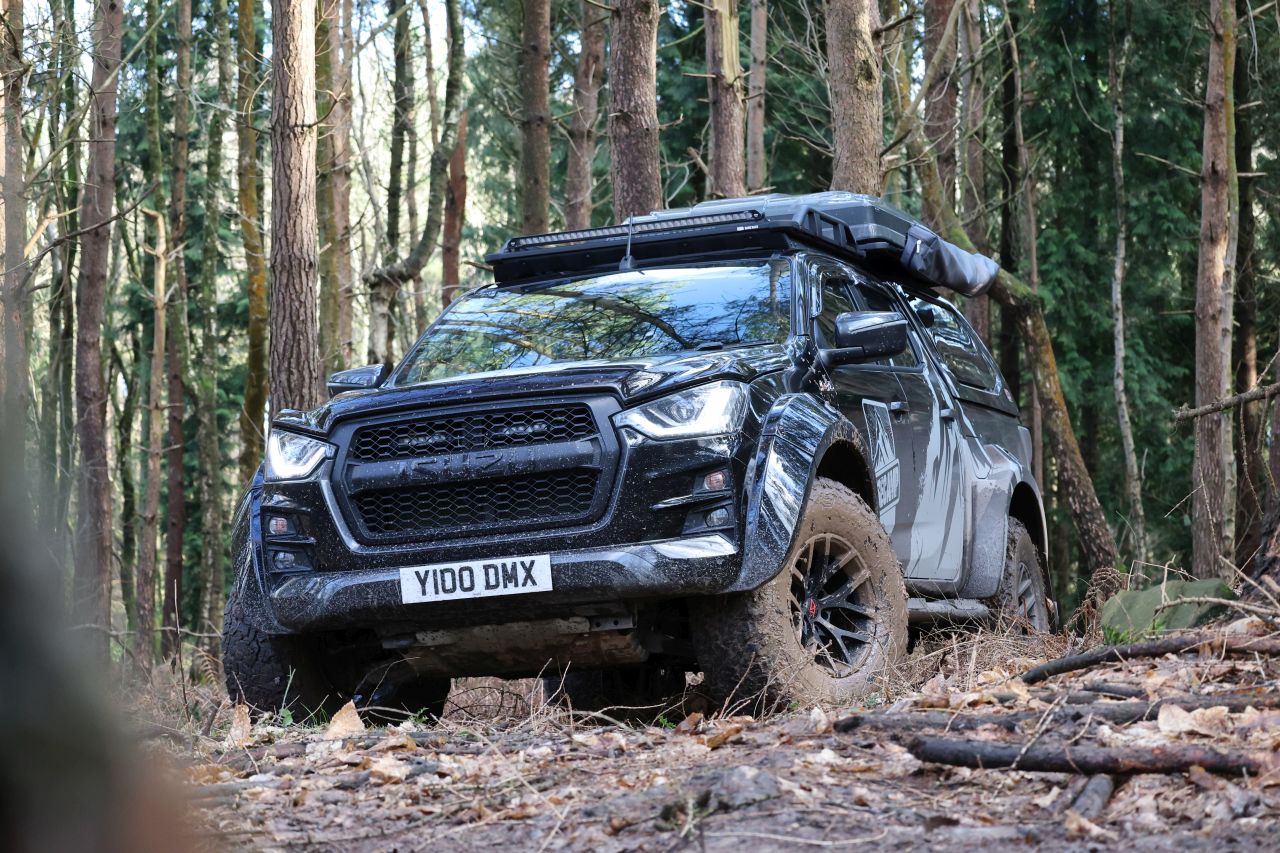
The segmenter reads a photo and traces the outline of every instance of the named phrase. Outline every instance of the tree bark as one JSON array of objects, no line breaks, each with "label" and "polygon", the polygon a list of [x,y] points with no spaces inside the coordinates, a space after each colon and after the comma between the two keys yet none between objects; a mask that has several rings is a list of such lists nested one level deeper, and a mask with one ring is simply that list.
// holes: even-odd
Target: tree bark
[{"label": "tree bark", "polygon": [[613,209],[615,221],[621,222],[632,216],[645,214],[664,207],[660,169],[659,134],[656,97],[656,47],[658,8],[657,0],[615,0],[610,15],[610,47],[608,61],[610,104],[608,123],[610,155],[610,175],[613,188]]},{"label": "tree bark", "polygon": [[259,135],[254,119],[254,105],[259,79],[258,71],[255,0],[239,0],[237,8],[237,199],[247,272],[246,282],[248,309],[246,371],[245,388],[239,420],[241,451],[239,462],[239,480],[241,485],[248,484],[262,460],[264,445],[264,420],[267,404],[267,342],[268,324],[266,255],[260,226],[258,153]]},{"label": "tree bark", "polygon": [[316,122],[315,81],[315,0],[275,0],[273,9],[272,186],[272,297],[270,363],[270,402],[273,416],[283,408],[310,409],[320,404],[326,395],[318,342],[317,301]]},{"label": "tree bark", "polygon": [[166,319],[167,260],[168,250],[165,221],[160,213],[150,210],[143,211],[155,221],[155,244],[146,250],[154,256],[154,288],[152,304],[154,319],[148,402],[150,413],[146,450],[145,492],[140,527],[140,551],[136,575],[136,604],[137,622],[134,637],[134,663],[146,678],[150,675],[154,653],[155,605],[155,582],[157,559],[161,459],[164,454],[164,390],[167,324]]},{"label": "tree bark", "polygon": [[319,344],[323,368],[327,373],[341,369],[342,357],[339,328],[340,296],[337,267],[337,243],[334,182],[334,134],[331,120],[335,104],[334,81],[334,65],[341,62],[341,56],[334,48],[338,26],[337,15],[341,0],[318,0],[318,19],[316,41],[317,114],[325,118],[317,140],[317,210],[320,252],[319,261]]},{"label": "tree bark", "polygon": [[568,139],[564,208],[566,229],[572,230],[590,228],[593,208],[593,168],[596,152],[596,132],[604,56],[604,19],[588,0],[583,0],[581,7],[581,47],[574,73],[573,110],[567,133]]},{"label": "tree bark", "polygon": [[[448,75],[446,80],[442,122],[439,142],[433,147],[428,176],[428,207],[422,231],[409,253],[366,274],[365,279],[371,290],[371,296],[393,292],[401,284],[418,276],[434,251],[440,235],[449,161],[455,148],[463,85],[464,51],[462,23],[458,0],[444,0],[449,44]],[[385,308],[377,304],[371,305],[371,341],[374,337],[373,324],[389,311],[390,299],[384,299]],[[385,362],[385,357],[371,360]],[[385,339],[385,327],[381,332]]]},{"label": "tree bark", "polygon": [[468,114],[465,110],[459,119],[457,133],[457,143],[448,165],[448,180],[444,211],[442,246],[442,278],[441,309],[446,308],[455,299],[460,283],[460,248],[462,229],[464,223],[467,192],[466,149]]},{"label": "tree bark", "polygon": [[883,127],[881,81],[881,38],[877,31],[880,25],[879,6],[874,0],[828,0],[826,12],[826,51],[829,69],[828,86],[831,113],[833,144],[832,189],[880,195],[882,185],[882,172],[879,153],[882,146]]},{"label": "tree bark", "polygon": [[[1230,384],[1232,265],[1233,196],[1236,179],[1234,161],[1233,79],[1235,56],[1235,11],[1230,0],[1209,0],[1210,43],[1205,97],[1201,194],[1201,217],[1196,297],[1196,402],[1199,406],[1227,395]],[[1199,577],[1230,576],[1234,573],[1233,548],[1228,517],[1232,467],[1231,418],[1211,416],[1196,420],[1192,492],[1192,571]]]},{"label": "tree bark", "polygon": [[[205,248],[198,297],[201,303],[200,350],[200,370],[196,378],[198,411],[197,438],[200,475],[201,528],[202,532],[201,569],[203,596],[197,611],[201,632],[217,633],[224,603],[224,515],[222,503],[224,491],[221,439],[217,416],[219,350],[216,329],[217,287],[218,229],[221,221],[224,113],[216,111],[210,115],[204,202],[205,215],[203,244]],[[211,18],[215,41],[219,103],[226,103],[232,95],[232,53],[226,0],[214,0]],[[207,653],[217,656],[220,650],[217,641],[202,643]]]},{"label": "tree bark", "polygon": [[[1242,178],[1239,185],[1238,237],[1236,263],[1236,333],[1234,342],[1235,388],[1238,393],[1247,392],[1258,384],[1258,297],[1256,259],[1256,213],[1254,205],[1254,178]],[[1246,567],[1262,546],[1262,526],[1265,514],[1266,464],[1263,454],[1263,401],[1252,401],[1240,406],[1236,456],[1240,467],[1236,503],[1235,563]],[[1245,110],[1237,114],[1235,147],[1238,172],[1247,174],[1253,172],[1254,127],[1250,112]],[[1237,49],[1234,76],[1234,104],[1250,103],[1252,86],[1248,66],[1249,51]],[[1248,2],[1237,2],[1238,16],[1249,15]],[[1272,451],[1272,457],[1280,456],[1280,451]]]},{"label": "tree bark", "polygon": [[127,631],[136,631],[137,619],[134,580],[137,554],[136,515],[136,486],[133,467],[134,440],[133,436],[141,379],[139,373],[140,347],[135,325],[127,331],[132,343],[132,370],[128,370],[113,343],[112,356],[126,389],[126,394],[116,419],[117,452],[116,461],[121,496],[119,570],[122,603],[125,611]]},{"label": "tree bark", "polygon": [[1126,265],[1127,241],[1127,202],[1124,165],[1125,137],[1124,87],[1126,67],[1131,43],[1131,34],[1126,32],[1120,44],[1116,44],[1116,7],[1113,1],[1110,16],[1109,70],[1108,77],[1113,124],[1111,135],[1112,147],[1112,170],[1115,198],[1116,231],[1111,289],[1111,303],[1113,318],[1113,385],[1125,472],[1124,481],[1129,505],[1133,555],[1139,563],[1148,562],[1147,536],[1142,494],[1142,482],[1136,451],[1126,385],[1126,328],[1123,294]]},{"label": "tree bark", "polygon": [[765,103],[768,51],[768,0],[751,0],[750,15],[750,61],[747,87],[746,120],[746,188],[749,193],[763,192],[768,180],[768,165],[764,137],[766,113]]},{"label": "tree bark", "polygon": [[331,26],[329,34],[329,51],[335,60],[332,64],[333,108],[330,116],[333,158],[331,165],[333,199],[332,206],[336,247],[334,260],[338,294],[338,340],[340,356],[339,368],[351,366],[355,357],[353,328],[354,310],[354,275],[352,258],[351,191],[351,133],[352,111],[351,66],[355,56],[354,38],[352,24],[353,0],[335,0],[340,3],[341,13],[338,26]]},{"label": "tree bark", "polygon": [[[960,87],[963,100],[963,112],[960,135],[963,143],[964,167],[961,179],[962,217],[968,234],[980,253],[988,255],[990,248],[987,232],[984,133],[986,116],[985,87],[982,60],[981,10],[977,0],[964,0],[960,24],[960,61],[962,69]],[[980,337],[990,344],[990,299],[984,295],[964,301],[965,314]],[[1015,59],[1011,73],[1020,81],[1021,71],[1017,56],[1011,18],[1006,14],[1006,25]],[[1020,123],[1021,99],[1019,94],[1015,112],[1015,121]]]},{"label": "tree bark", "polygon": [[[944,33],[954,0],[924,0],[924,55],[926,64],[938,66],[938,71],[925,95],[924,132],[936,155],[944,197],[954,203],[955,191],[957,116],[958,95],[955,76],[956,56],[956,37],[944,38]],[[926,210],[924,214],[927,221],[934,220],[935,212]]]},{"label": "tree bark", "polygon": [[710,110],[710,149],[707,197],[712,198],[738,197],[746,194],[742,99],[742,76],[740,56],[737,0],[712,0],[704,9],[704,32],[708,95]]},{"label": "tree bark", "polygon": [[[0,31],[0,150],[4,165],[0,180],[0,219],[3,229],[3,274],[0,278],[0,415],[5,420],[0,426],[5,452],[18,452],[9,458],[23,459],[28,393],[27,389],[28,359],[25,340],[26,292],[25,282],[27,275],[24,253],[26,238],[26,185],[23,158],[22,93],[26,70],[23,48],[23,0],[2,0],[0,7],[6,25]],[[18,487],[25,489],[25,482]]]},{"label": "tree bark", "polygon": [[[180,253],[173,268],[173,298],[168,307],[170,318],[167,345],[168,379],[168,407],[166,551],[161,621],[162,629],[162,653],[167,658],[176,656],[178,650],[184,561],[183,547],[186,524],[186,490],[184,486],[184,429],[186,377],[188,372],[188,286],[185,262]],[[187,177],[189,165],[189,119],[191,76],[192,0],[177,0],[176,76],[168,242],[177,247],[185,246],[187,223]]]},{"label": "tree bark", "polygon": [[[115,185],[115,137],[117,97],[123,23],[123,4],[118,0],[99,0],[95,3],[91,82],[92,92],[86,182],[81,197],[81,260],[77,290],[75,389],[80,458],[78,478],[78,512],[75,545],[75,602],[80,622],[106,627],[110,625],[111,531],[110,488],[106,440],[107,391],[103,382],[102,340],[110,234]],[[89,641],[101,663],[107,662],[107,635],[95,631]]]},{"label": "tree bark", "polygon": [[522,44],[520,63],[521,116],[520,120],[521,140],[520,191],[523,234],[544,233],[549,230],[550,121],[548,68],[550,60],[550,0],[523,0]]}]

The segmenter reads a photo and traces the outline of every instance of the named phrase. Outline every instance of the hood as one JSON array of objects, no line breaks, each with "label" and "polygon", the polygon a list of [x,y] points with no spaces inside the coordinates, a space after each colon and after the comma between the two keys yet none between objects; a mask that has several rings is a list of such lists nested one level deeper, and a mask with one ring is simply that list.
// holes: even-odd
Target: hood
[{"label": "hood", "polygon": [[328,434],[336,423],[348,418],[443,405],[564,394],[609,394],[626,406],[687,386],[719,379],[736,379],[749,382],[763,374],[783,369],[791,362],[784,344],[770,344],[720,351],[670,354],[625,359],[561,362],[538,367],[465,375],[408,386],[378,388],[341,393],[312,411],[282,410],[274,421],[286,427],[320,435]]}]

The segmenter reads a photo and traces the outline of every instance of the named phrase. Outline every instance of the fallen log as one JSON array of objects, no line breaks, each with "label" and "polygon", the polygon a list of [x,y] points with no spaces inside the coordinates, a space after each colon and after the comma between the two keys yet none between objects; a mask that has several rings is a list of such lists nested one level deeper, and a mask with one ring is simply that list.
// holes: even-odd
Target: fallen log
[{"label": "fallen log", "polygon": [[1081,817],[1091,820],[1095,819],[1102,814],[1115,789],[1114,779],[1110,775],[1103,773],[1091,775],[1079,794],[1073,799],[1069,808]]},{"label": "fallen log", "polygon": [[979,769],[1013,768],[1021,771],[1042,772],[1127,775],[1182,773],[1197,765],[1210,773],[1233,776],[1244,774],[1259,775],[1280,769],[1280,763],[1270,754],[1259,752],[1230,752],[1197,745],[1165,745],[1132,749],[1072,745],[1012,744],[938,737],[916,737],[906,747],[920,761]]},{"label": "fallen log", "polygon": [[1121,662],[1132,659],[1182,653],[1204,647],[1211,653],[1254,653],[1268,655],[1280,655],[1280,641],[1272,638],[1240,637],[1227,638],[1201,633],[1160,639],[1130,644],[1104,647],[1052,660],[1028,670],[1021,677],[1025,684],[1039,683],[1053,676],[1089,668],[1102,663]]}]

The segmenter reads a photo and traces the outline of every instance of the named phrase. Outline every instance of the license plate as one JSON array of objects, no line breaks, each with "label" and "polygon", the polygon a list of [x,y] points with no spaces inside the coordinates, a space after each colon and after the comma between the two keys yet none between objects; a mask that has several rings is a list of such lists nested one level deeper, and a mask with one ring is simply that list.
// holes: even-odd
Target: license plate
[{"label": "license plate", "polygon": [[400,568],[400,583],[403,603],[415,603],[540,592],[553,589],[549,554],[529,557],[514,557]]}]

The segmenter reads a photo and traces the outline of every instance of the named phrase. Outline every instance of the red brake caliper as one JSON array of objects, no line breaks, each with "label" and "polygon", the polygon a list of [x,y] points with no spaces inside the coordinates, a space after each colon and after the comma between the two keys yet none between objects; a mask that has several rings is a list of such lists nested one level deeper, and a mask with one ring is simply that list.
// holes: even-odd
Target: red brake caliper
[{"label": "red brake caliper", "polygon": [[808,600],[807,609],[808,616],[811,618],[815,617],[817,612],[817,604],[815,599],[812,598]]}]

